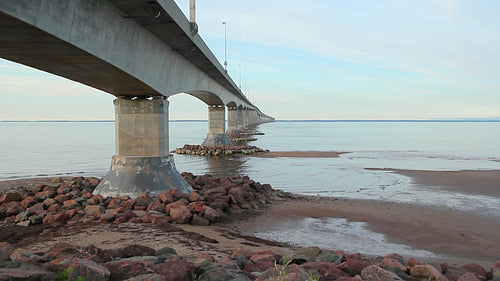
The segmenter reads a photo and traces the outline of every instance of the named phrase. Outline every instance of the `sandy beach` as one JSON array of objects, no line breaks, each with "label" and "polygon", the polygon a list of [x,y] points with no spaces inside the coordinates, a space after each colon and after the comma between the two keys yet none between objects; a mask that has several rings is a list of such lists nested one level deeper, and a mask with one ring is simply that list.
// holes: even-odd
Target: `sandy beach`
[{"label": "sandy beach", "polygon": [[[388,241],[407,245],[413,248],[427,250],[444,257],[436,260],[459,264],[476,263],[486,266],[499,259],[500,221],[498,217],[489,217],[438,206],[424,206],[372,200],[362,200],[299,196],[285,193],[285,195],[266,207],[243,216],[233,217],[226,221],[209,226],[178,225],[172,229],[163,229],[141,224],[99,224],[63,226],[42,229],[20,239],[7,238],[4,234],[3,239],[17,244],[31,250],[49,247],[57,242],[66,242],[84,244],[93,244],[104,248],[115,247],[120,244],[140,243],[156,248],[167,245],[174,248],[180,253],[192,253],[203,249],[219,256],[230,253],[239,247],[250,248],[254,250],[267,249],[277,246],[294,247],[252,237],[252,232],[259,226],[279,221],[285,217],[344,218],[350,221],[365,222],[372,231],[384,234]],[[444,188],[457,191],[493,195],[498,195],[498,188],[495,184],[500,175],[500,171],[429,172],[396,170],[395,172],[412,177],[416,182],[434,186],[448,184]],[[0,187],[25,185],[49,182],[50,178],[39,178],[1,182]],[[18,231],[23,231],[22,227],[17,227]]]}]

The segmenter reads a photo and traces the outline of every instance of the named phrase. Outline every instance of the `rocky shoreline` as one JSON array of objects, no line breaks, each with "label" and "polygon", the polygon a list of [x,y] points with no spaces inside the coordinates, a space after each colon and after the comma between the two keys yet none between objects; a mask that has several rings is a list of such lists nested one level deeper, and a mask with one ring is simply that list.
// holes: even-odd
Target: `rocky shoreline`
[{"label": "rocky shoreline", "polygon": [[[340,280],[344,281],[381,280],[500,281],[500,260],[487,269],[477,264],[469,264],[461,266],[425,262],[421,264],[413,258],[405,259],[398,254],[376,257],[312,247],[303,249],[291,247],[253,248],[257,242],[244,242],[229,252],[218,249],[218,241],[197,233],[182,231],[181,226],[207,228],[263,210],[271,203],[286,200],[294,195],[274,190],[267,184],[261,184],[246,177],[216,178],[209,175],[196,176],[189,173],[183,173],[184,177],[193,188],[193,193],[185,195],[174,189],[156,196],[144,194],[135,199],[127,197],[105,198],[91,193],[100,179],[79,177],[66,181],[56,177],[50,184],[40,184],[30,187],[17,187],[2,193],[0,199],[0,280],[216,280]],[[98,228],[97,236],[102,236],[105,228],[117,228],[120,240],[125,239],[124,229],[135,225],[140,229],[156,228],[156,232],[144,235],[151,237],[158,235],[170,236],[181,235],[186,239],[179,242],[193,250],[188,253],[175,251],[180,245],[174,242],[168,246],[158,243],[144,245],[140,243],[126,244],[112,244],[110,248],[88,244],[57,243],[48,247],[36,246],[35,241],[47,239],[57,235],[76,237],[72,229]],[[212,251],[207,251],[200,243],[210,243]],[[221,235],[235,241],[237,236],[226,233]],[[31,249],[25,247],[29,244],[35,244]],[[61,230],[66,231],[64,235],[57,233]]]},{"label": "rocky shoreline", "polygon": [[210,147],[199,145],[190,145],[186,144],[181,148],[176,148],[173,152],[180,154],[192,155],[207,156],[230,156],[245,155],[258,154],[262,153],[269,152],[269,150],[264,150],[255,146],[243,145],[225,145]]}]

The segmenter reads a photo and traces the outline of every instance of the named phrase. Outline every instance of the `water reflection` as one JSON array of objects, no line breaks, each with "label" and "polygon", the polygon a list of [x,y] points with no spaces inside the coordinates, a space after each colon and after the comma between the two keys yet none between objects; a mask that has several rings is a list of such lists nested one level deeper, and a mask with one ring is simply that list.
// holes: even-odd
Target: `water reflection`
[{"label": "water reflection", "polygon": [[223,157],[219,157],[215,156],[213,157],[203,157],[204,161],[206,162],[208,173],[218,177],[224,177],[226,176],[231,177],[243,174],[246,174],[247,166],[247,157],[238,156],[229,158]]}]

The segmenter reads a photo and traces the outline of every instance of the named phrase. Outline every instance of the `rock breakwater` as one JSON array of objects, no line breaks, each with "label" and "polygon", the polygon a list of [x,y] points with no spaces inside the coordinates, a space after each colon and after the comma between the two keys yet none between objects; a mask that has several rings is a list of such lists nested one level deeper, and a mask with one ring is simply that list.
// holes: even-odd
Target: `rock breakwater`
[{"label": "rock breakwater", "polygon": [[342,251],[334,251],[313,247],[296,250],[275,247],[262,251],[255,251],[240,247],[230,255],[216,256],[208,252],[201,252],[191,255],[181,255],[172,247],[167,246],[157,249],[143,245],[135,244],[109,249],[104,249],[91,245],[80,247],[65,243],[58,243],[46,251],[34,253],[17,248],[9,243],[3,242],[0,249],[0,276],[5,280],[73,280],[80,278],[87,280],[126,280],[191,281],[195,280],[216,281],[222,280],[261,281],[287,280],[291,281],[326,280],[352,281],[369,280],[453,281],[464,281],[499,280],[500,270],[500,261],[495,262],[488,271],[477,264],[469,264],[461,267],[444,264],[421,264],[415,259],[406,260],[396,253],[378,257],[367,257],[360,254],[347,254]]},{"label": "rock breakwater", "polygon": [[266,204],[270,203],[275,193],[269,184],[261,184],[252,180],[245,176],[218,178],[208,175],[196,176],[190,173],[182,173],[185,180],[194,188],[190,194],[182,194],[176,188],[157,195],[144,193],[134,199],[126,196],[104,198],[100,195],[93,194],[93,190],[99,183],[99,179],[78,177],[66,182],[56,178],[50,185],[37,185],[33,187],[18,187],[1,195],[0,200],[0,223],[7,225],[29,226],[39,224],[66,223],[83,223],[91,221],[101,221],[119,223],[125,222],[163,224],[175,222],[181,224],[190,223],[196,225],[208,225],[221,220],[230,214],[239,214],[246,210],[258,209]]},{"label": "rock breakwater", "polygon": [[177,148],[173,151],[178,154],[194,155],[205,156],[227,156],[244,155],[257,154],[267,152],[270,150],[264,150],[255,146],[243,145],[231,145],[233,146],[226,145],[220,146],[210,147],[199,145],[190,145],[186,144],[181,148]]}]

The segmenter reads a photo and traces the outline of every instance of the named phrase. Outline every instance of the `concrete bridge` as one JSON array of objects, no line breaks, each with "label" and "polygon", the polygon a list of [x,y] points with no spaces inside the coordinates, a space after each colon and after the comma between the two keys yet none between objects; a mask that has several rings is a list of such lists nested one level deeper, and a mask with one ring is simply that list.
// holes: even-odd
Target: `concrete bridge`
[{"label": "concrete bridge", "polygon": [[181,93],[189,94],[203,101],[208,107],[209,130],[204,145],[210,146],[231,143],[226,133],[225,123],[226,107],[228,119],[228,132],[235,132],[254,124],[273,121],[273,118],[263,113],[245,97],[197,33],[197,25],[186,18],[173,0],[1,0],[0,5],[0,57],[76,81],[101,90],[117,97],[114,101],[115,109],[116,153],[113,157],[110,171],[95,191],[106,196],[116,194],[135,196],[145,191],[158,192],[176,187],[183,192],[190,192],[191,188],[177,171],[172,157],[169,153],[168,132],[168,97]]}]

